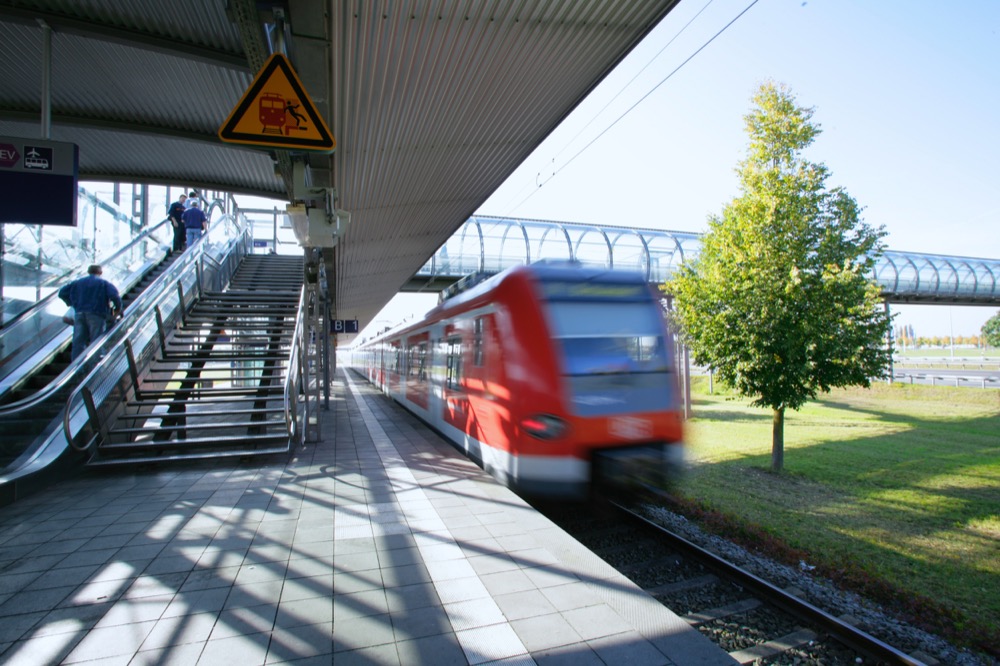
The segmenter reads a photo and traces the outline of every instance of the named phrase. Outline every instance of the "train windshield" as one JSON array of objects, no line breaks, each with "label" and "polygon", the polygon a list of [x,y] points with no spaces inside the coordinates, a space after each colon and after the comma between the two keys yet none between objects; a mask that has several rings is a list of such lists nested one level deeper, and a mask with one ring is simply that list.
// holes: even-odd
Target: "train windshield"
[{"label": "train windshield", "polygon": [[549,307],[554,333],[563,350],[566,375],[589,375],[658,372],[665,372],[669,367],[657,309],[648,302],[613,303],[601,302],[550,302]]},{"label": "train windshield", "polygon": [[660,310],[653,302],[549,301],[548,308],[555,341],[561,350],[563,370],[568,379],[576,412],[582,415],[596,415],[628,411],[650,411],[667,408],[671,402],[669,378],[670,361],[664,337]]}]

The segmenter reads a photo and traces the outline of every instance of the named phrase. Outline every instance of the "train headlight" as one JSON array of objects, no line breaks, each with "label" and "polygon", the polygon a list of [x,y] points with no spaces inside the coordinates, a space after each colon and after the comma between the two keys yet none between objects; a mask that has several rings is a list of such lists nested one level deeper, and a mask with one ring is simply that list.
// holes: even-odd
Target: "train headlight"
[{"label": "train headlight", "polygon": [[560,418],[556,416],[548,414],[538,414],[524,417],[520,423],[522,429],[531,436],[538,439],[547,440],[558,438],[564,435],[568,428],[566,422]]}]

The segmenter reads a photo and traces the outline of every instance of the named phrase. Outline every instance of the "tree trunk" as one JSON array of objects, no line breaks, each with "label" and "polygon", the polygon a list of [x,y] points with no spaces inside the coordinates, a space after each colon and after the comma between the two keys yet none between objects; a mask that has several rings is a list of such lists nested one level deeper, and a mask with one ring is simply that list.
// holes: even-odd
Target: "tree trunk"
[{"label": "tree trunk", "polygon": [[784,414],[784,407],[773,409],[772,442],[772,471],[779,472],[783,470],[783,436]]}]

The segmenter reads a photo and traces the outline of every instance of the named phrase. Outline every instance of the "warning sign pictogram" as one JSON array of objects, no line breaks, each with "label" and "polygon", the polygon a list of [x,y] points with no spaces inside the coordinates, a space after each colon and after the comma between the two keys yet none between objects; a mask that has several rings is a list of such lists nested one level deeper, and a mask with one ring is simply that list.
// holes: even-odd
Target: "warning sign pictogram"
[{"label": "warning sign pictogram", "polygon": [[289,149],[300,149],[330,152],[336,147],[336,142],[284,54],[275,53],[267,61],[217,134],[223,141]]}]

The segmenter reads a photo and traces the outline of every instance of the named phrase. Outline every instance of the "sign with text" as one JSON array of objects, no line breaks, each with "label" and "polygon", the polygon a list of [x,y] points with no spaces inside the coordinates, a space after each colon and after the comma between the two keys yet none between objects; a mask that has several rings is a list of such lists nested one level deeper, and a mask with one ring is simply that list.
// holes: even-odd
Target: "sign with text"
[{"label": "sign with text", "polygon": [[336,334],[359,333],[359,321],[355,319],[349,320],[333,320],[332,332]]},{"label": "sign with text", "polygon": [[0,136],[0,198],[5,202],[0,208],[0,223],[34,224],[64,226],[75,226],[77,221],[78,175],[79,150],[77,144],[36,139]]}]

